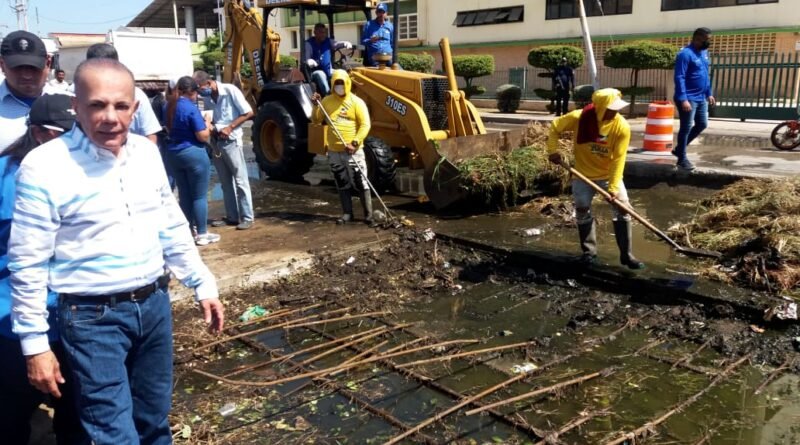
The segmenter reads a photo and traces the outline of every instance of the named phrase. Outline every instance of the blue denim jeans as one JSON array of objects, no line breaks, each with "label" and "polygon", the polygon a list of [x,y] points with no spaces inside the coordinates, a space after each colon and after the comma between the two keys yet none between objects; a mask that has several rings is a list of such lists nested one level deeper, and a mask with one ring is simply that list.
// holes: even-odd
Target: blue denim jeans
[{"label": "blue denim jeans", "polygon": [[69,363],[72,369],[81,423],[96,445],[146,444],[171,444],[172,440],[168,418],[171,405],[172,383],[172,329],[169,297],[166,289],[159,289],[143,302],[121,302],[114,305],[78,303],[63,299],[59,302],[59,329]]},{"label": "blue denim jeans", "polygon": [[690,112],[683,111],[680,103],[676,104],[679,110],[680,126],[677,138],[677,144],[675,150],[675,154],[679,161],[686,159],[687,153],[687,147],[708,125],[708,103],[705,101],[690,101],[692,108]]},{"label": "blue denim jeans", "polygon": [[[579,179],[572,180],[572,191],[576,212],[576,220],[577,224],[587,224],[591,222],[593,218],[591,209],[592,201],[596,193],[594,189]],[[623,182],[620,182],[619,189],[617,195],[617,200],[624,204],[630,206],[626,188]],[[631,216],[623,212],[615,205],[611,205],[614,213],[613,220],[616,221],[622,219],[627,221],[631,220]],[[605,190],[608,190],[608,180],[598,180],[593,182]]]},{"label": "blue denim jeans", "polygon": [[330,93],[330,89],[328,80],[328,76],[321,70],[316,70],[311,73],[311,81],[315,83],[317,87],[317,91],[320,95],[324,97]]},{"label": "blue denim jeans", "polygon": [[179,194],[179,205],[190,224],[196,226],[198,235],[207,233],[208,205],[207,197],[210,178],[210,162],[206,148],[197,146],[191,146],[180,150],[166,150],[166,157],[172,171]]},{"label": "blue denim jeans", "polygon": [[89,439],[80,423],[77,411],[69,364],[65,358],[63,348],[60,342],[51,343],[51,348],[61,365],[61,371],[67,382],[59,387],[62,394],[61,398],[49,398],[30,384],[27,375],[27,367],[25,358],[22,353],[19,339],[0,336],[0,355],[4,363],[0,367],[0,430],[3,436],[1,442],[8,445],[28,445],[31,433],[30,423],[31,417],[41,403],[46,403],[54,409],[53,426],[57,445],[66,445],[89,444]]},{"label": "blue denim jeans", "polygon": [[220,140],[215,143],[213,161],[221,185],[226,213],[226,219],[233,222],[254,221],[254,215],[251,189],[242,144],[234,140]]}]

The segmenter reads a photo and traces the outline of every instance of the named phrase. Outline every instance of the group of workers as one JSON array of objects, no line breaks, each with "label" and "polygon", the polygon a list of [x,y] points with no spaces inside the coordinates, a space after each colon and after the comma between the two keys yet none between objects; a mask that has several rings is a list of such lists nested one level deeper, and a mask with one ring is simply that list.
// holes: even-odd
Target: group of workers
[{"label": "group of workers", "polygon": [[[167,288],[171,275],[193,290],[211,332],[221,332],[225,315],[213,275],[202,261],[196,246],[220,240],[206,230],[208,173],[210,155],[217,170],[225,198],[225,218],[211,225],[234,225],[243,230],[252,227],[254,218],[242,147],[242,124],[254,114],[240,90],[201,72],[172,81],[157,114],[138,95],[131,72],[118,61],[110,45],[90,49],[68,88],[47,82],[51,62],[39,37],[21,30],[7,35],[0,49],[0,66],[7,77],[0,86],[0,353],[5,363],[0,369],[0,425],[9,444],[27,444],[31,412],[49,395],[55,408],[54,427],[59,444],[171,443],[168,419],[172,389],[172,331]],[[331,67],[329,57],[319,56],[334,49],[335,43],[315,32],[311,53],[333,88],[315,93],[313,121],[328,124],[328,157],[343,209],[339,224],[353,221],[352,195],[360,196],[366,223],[374,223],[363,144],[371,125],[366,103],[352,92],[348,73]],[[573,131],[575,169],[609,192],[611,202],[630,203],[622,177],[631,128],[619,112],[627,105],[618,89],[595,90],[590,106],[564,114],[553,121],[547,146],[551,162],[563,165],[564,159],[557,146],[563,132]],[[682,122],[676,156],[687,163],[685,147],[704,127],[705,101],[714,102],[706,77],[709,30],[701,28],[678,57],[676,79],[685,79],[684,87],[675,91]],[[583,265],[597,260],[596,224],[591,210],[594,189],[576,178],[572,186]],[[634,270],[645,267],[632,253],[630,217],[614,205],[614,229],[622,265]],[[387,30],[386,21],[366,24],[365,42],[380,43]],[[200,96],[211,113],[205,118],[196,105]],[[167,174],[175,176],[180,204],[176,200]],[[684,132],[684,119],[695,124]],[[160,114],[163,126],[151,124]],[[204,148],[210,140],[211,154]]]}]

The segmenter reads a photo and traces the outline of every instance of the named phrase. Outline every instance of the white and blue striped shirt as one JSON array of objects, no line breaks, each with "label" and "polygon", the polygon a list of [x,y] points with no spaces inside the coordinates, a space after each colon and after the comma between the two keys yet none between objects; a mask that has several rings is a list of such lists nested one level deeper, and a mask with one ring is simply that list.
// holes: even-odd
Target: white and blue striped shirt
[{"label": "white and blue striped shirt", "polygon": [[170,189],[158,148],[146,138],[131,133],[117,157],[107,150],[95,146],[76,126],[72,131],[33,150],[22,162],[17,177],[17,194],[9,244],[9,269],[11,273],[13,331],[21,337],[23,353],[30,356],[48,350],[46,310],[47,286],[56,292],[86,295],[102,295],[133,290],[154,282],[167,266],[184,285],[194,289],[198,300],[219,297],[215,279],[200,258],[188,225]]}]

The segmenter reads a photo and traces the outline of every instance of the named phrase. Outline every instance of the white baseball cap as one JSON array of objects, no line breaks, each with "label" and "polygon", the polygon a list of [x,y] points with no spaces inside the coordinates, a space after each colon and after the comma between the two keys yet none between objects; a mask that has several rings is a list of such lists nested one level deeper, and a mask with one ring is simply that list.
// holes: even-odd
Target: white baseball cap
[{"label": "white baseball cap", "polygon": [[617,97],[607,108],[607,109],[615,111],[617,111],[621,110],[629,105],[629,102],[625,101],[621,97]]}]

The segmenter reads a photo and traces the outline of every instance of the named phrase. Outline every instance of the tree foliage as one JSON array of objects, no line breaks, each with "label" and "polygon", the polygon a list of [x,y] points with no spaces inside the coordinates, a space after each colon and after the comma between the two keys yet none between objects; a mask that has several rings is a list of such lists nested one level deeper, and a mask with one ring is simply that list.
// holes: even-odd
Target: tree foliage
[{"label": "tree foliage", "polygon": [[636,70],[659,69],[670,69],[674,67],[675,58],[677,53],[677,48],[671,45],[652,41],[638,41],[609,48],[604,55],[604,65],[613,68],[627,68]]},{"label": "tree foliage", "polygon": [[630,96],[631,102],[629,115],[633,116],[637,95],[646,94],[649,87],[639,87],[639,74],[641,70],[660,69],[673,69],[677,52],[677,48],[671,45],[652,41],[638,41],[609,48],[604,55],[604,64],[610,68],[631,69],[631,85],[622,89],[625,94]]},{"label": "tree foliage", "polygon": [[528,62],[531,66],[552,70],[561,63],[562,58],[566,58],[568,65],[573,68],[577,68],[583,65],[585,61],[584,51],[577,47],[566,45],[549,45],[532,49],[528,55]]},{"label": "tree foliage", "polygon": [[493,55],[462,55],[453,57],[454,74],[464,78],[466,86],[464,89],[465,95],[469,98],[474,95],[485,93],[485,88],[481,86],[473,85],[472,82],[474,78],[490,75],[494,73],[495,67]]},{"label": "tree foliage", "polygon": [[218,51],[222,51],[222,43],[219,31],[215,31],[212,35],[208,36],[202,43],[205,48],[206,52]]},{"label": "tree foliage", "polygon": [[418,54],[402,52],[398,54],[398,62],[404,70],[425,73],[432,73],[435,61],[433,56],[425,52]]}]

